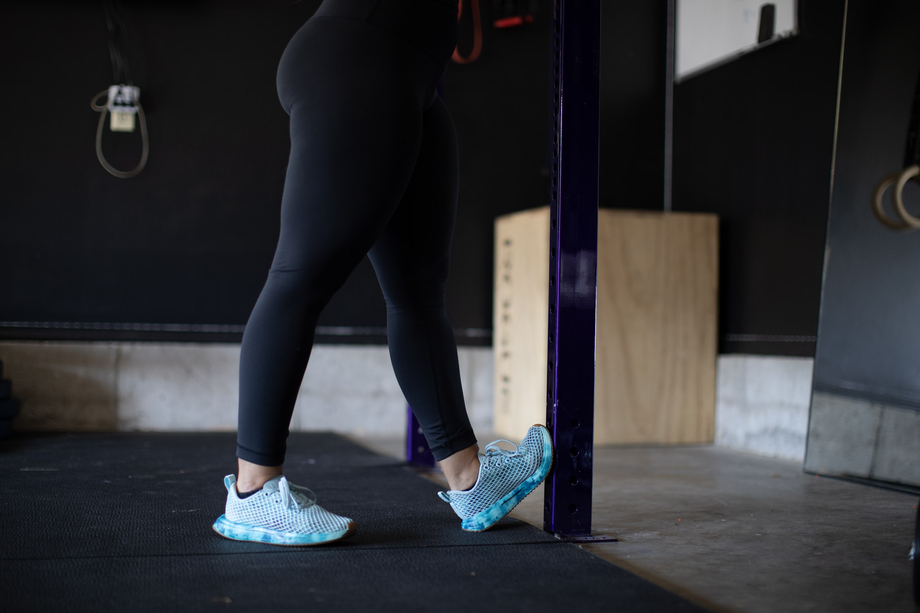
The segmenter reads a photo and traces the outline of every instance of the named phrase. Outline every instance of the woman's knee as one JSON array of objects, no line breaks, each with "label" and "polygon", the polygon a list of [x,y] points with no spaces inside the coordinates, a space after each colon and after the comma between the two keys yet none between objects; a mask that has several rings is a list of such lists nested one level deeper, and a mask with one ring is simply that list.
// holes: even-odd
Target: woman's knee
[{"label": "woman's knee", "polygon": [[299,309],[321,311],[331,299],[335,291],[326,280],[319,278],[306,267],[271,267],[266,284],[266,289],[285,303],[296,304]]},{"label": "woman's knee", "polygon": [[434,309],[444,309],[445,303],[445,283],[439,279],[424,282],[392,284],[383,288],[384,297],[389,310]]}]

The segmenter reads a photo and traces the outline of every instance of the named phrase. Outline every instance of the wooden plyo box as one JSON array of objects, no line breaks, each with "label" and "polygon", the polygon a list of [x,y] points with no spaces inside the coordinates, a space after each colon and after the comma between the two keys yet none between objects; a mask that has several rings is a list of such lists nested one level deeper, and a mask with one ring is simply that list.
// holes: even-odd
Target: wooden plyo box
[{"label": "wooden plyo box", "polygon": [[[713,441],[717,328],[718,221],[713,214],[671,213],[603,209],[599,210],[595,409],[595,444],[638,443],[708,443]],[[545,423],[548,319],[549,206],[498,217],[495,223],[494,356],[494,430],[509,439],[520,438],[532,423]]]}]

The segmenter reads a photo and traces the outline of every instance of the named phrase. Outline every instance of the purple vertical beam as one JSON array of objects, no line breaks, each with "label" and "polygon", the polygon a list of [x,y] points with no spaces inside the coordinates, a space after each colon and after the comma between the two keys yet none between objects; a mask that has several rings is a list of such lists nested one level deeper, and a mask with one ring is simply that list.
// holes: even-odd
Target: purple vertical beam
[{"label": "purple vertical beam", "polygon": [[545,488],[544,529],[561,537],[588,537],[591,531],[594,410],[599,137],[600,33],[600,0],[554,0],[552,49],[553,141],[552,153],[547,408],[547,425],[553,436],[556,458]]},{"label": "purple vertical beam", "polygon": [[407,420],[408,424],[406,441],[407,457],[408,463],[426,467],[435,467],[435,460],[430,450],[422,429],[410,406],[407,406]]},{"label": "purple vertical beam", "polygon": [[[426,467],[435,467],[435,461],[419,423],[410,406],[408,406],[407,413],[407,429],[406,444],[407,453],[406,455],[408,463]],[[443,99],[444,97],[444,86],[446,74],[446,68],[440,78],[436,87],[438,95]]]}]

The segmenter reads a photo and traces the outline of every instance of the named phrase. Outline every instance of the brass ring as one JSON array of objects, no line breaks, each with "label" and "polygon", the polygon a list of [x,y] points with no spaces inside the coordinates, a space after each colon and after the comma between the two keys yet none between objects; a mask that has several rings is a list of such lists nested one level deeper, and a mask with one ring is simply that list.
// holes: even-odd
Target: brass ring
[{"label": "brass ring", "polygon": [[882,224],[892,229],[901,231],[914,229],[910,224],[905,221],[899,221],[892,219],[884,212],[882,200],[883,195],[887,188],[894,183],[902,173],[901,171],[896,171],[885,176],[877,185],[874,191],[872,199],[872,209],[875,216]]},{"label": "brass ring", "polygon": [[911,227],[915,229],[920,227],[920,219],[908,213],[903,202],[903,188],[909,180],[920,175],[920,165],[913,165],[904,169],[899,175],[896,183],[893,189],[892,195],[896,211],[903,221]]}]

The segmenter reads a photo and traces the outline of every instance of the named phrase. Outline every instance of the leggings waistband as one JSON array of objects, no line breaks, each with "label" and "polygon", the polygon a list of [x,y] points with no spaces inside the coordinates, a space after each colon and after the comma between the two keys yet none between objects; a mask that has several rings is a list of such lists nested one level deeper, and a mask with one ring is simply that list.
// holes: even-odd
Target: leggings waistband
[{"label": "leggings waistband", "polygon": [[456,45],[457,39],[457,26],[458,4],[455,0],[323,0],[313,17],[335,17],[362,21],[387,32],[412,44],[442,66],[448,61]]}]

